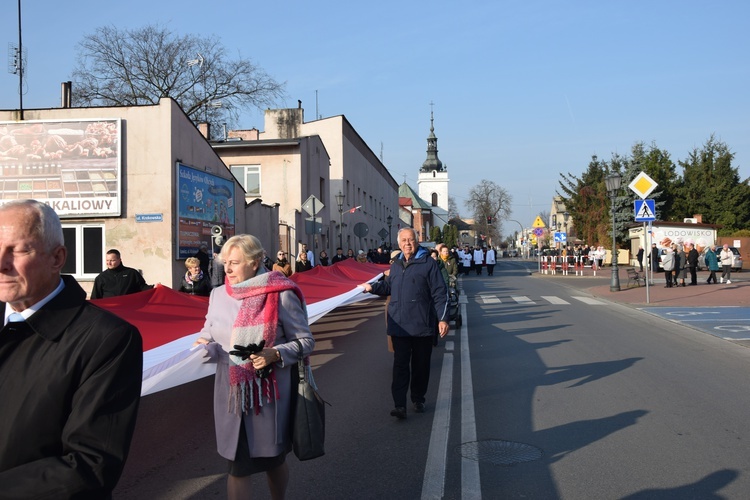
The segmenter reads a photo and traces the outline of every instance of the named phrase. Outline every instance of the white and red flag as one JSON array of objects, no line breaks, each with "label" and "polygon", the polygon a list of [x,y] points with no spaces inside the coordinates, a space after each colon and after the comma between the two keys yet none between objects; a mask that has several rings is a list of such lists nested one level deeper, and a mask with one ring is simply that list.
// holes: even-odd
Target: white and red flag
[{"label": "white and red flag", "polygon": [[[212,363],[204,363],[204,345],[192,346],[203,326],[208,307],[208,297],[198,297],[182,293],[158,284],[154,289],[123,296],[92,300],[94,304],[108,310],[136,326],[142,335],[144,352],[143,363],[142,396],[154,393],[214,374],[216,365]],[[348,259],[331,266],[317,266],[307,272],[294,274],[291,279],[295,281],[301,289],[307,305],[309,324],[313,323],[335,308],[375,297],[364,293],[357,285],[378,280],[387,266],[357,262],[353,259]]]}]

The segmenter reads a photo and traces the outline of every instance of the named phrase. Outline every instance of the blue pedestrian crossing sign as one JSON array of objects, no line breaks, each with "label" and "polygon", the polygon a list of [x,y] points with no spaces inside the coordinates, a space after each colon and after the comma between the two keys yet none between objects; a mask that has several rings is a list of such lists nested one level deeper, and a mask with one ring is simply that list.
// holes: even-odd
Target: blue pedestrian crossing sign
[{"label": "blue pedestrian crossing sign", "polygon": [[643,199],[641,200],[635,200],[634,203],[635,221],[655,221],[655,200],[651,199]]}]

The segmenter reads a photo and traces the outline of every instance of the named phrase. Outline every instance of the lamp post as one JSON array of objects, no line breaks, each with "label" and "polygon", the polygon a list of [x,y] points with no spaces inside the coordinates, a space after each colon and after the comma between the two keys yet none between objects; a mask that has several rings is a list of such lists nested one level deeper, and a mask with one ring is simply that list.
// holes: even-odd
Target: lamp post
[{"label": "lamp post", "polygon": [[343,222],[343,205],[345,197],[340,190],[336,196],[335,194],[336,201],[338,208],[340,218],[339,221],[339,248],[343,248],[342,236]]},{"label": "lamp post", "polygon": [[563,214],[565,235],[565,243],[564,247],[568,249],[568,226],[569,214],[566,210]]},{"label": "lamp post", "polygon": [[605,178],[605,183],[608,194],[611,199],[612,223],[612,274],[610,288],[610,292],[620,291],[618,260],[616,246],[615,204],[615,200],[620,187],[622,178],[619,173],[614,172]]},{"label": "lamp post", "polygon": [[393,219],[392,215],[388,215],[386,219],[386,220],[388,227],[388,249],[390,252],[391,248],[391,230]]}]

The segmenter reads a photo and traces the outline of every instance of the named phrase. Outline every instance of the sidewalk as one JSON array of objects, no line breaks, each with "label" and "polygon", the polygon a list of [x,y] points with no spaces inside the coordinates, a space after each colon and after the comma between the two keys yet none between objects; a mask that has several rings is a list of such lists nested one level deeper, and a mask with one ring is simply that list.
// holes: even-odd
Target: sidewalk
[{"label": "sidewalk", "polygon": [[578,276],[571,274],[564,276],[559,273],[555,275],[532,273],[535,277],[557,281],[566,285],[585,290],[594,296],[615,302],[636,306],[690,307],[723,306],[741,306],[750,307],[750,279],[750,273],[732,272],[732,284],[706,284],[708,272],[698,272],[698,286],[692,286],[665,288],[664,276],[655,276],[655,283],[649,287],[649,303],[646,302],[646,286],[626,288],[628,281],[625,269],[620,267],[619,277],[621,292],[610,292],[611,268],[598,271],[597,276]]}]

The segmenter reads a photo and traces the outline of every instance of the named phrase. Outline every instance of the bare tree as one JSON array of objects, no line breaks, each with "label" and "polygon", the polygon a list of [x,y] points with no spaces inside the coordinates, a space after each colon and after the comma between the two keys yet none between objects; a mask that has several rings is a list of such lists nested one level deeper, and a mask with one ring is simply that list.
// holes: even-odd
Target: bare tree
[{"label": "bare tree", "polygon": [[459,218],[460,216],[456,202],[454,197],[449,196],[448,199],[448,219]]},{"label": "bare tree", "polygon": [[504,188],[489,180],[483,179],[480,183],[470,189],[466,206],[473,214],[475,221],[475,228],[489,238],[494,239],[499,237],[502,222],[508,218],[511,212],[511,207],[512,197]]},{"label": "bare tree", "polygon": [[272,105],[284,95],[284,85],[276,81],[249,60],[241,58],[230,60],[220,42],[214,37],[203,38],[193,35],[179,35],[161,26],[150,25],[135,30],[121,30],[113,26],[98,28],[93,34],[85,35],[79,46],[77,65],[73,72],[74,88],[73,104],[77,106],[103,105],[108,106],[131,106],[157,103],[162,97],[170,97],[178,103],[193,122],[233,123],[237,121],[240,110],[252,107],[263,108]]}]

